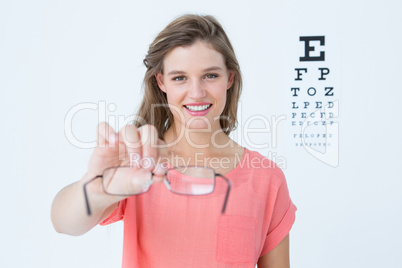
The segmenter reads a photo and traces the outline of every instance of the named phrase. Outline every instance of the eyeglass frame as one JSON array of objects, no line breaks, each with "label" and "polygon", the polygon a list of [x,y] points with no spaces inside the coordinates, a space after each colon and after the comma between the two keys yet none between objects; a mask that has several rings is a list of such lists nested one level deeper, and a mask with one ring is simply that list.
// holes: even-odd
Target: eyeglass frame
[{"label": "eyeglass frame", "polygon": [[[223,178],[228,184],[225,198],[221,213],[223,215],[225,211],[231,187],[231,183],[229,179],[228,179],[223,175],[219,173],[216,173],[214,169],[209,167],[191,166],[181,166],[177,167],[173,167],[166,170],[165,177],[169,171],[178,169],[183,168],[193,168],[191,167],[199,168],[203,168],[212,170],[214,175],[214,181],[213,190],[209,193],[196,195],[180,193],[173,191],[169,186],[165,185],[171,193],[179,195],[192,196],[202,196],[211,194],[215,191],[215,186],[216,178],[219,177]],[[144,194],[148,192],[152,185],[152,182],[146,191],[135,194],[114,194],[108,193],[105,187],[103,182],[104,174],[107,170],[119,168],[133,168],[130,166],[113,166],[103,170],[102,174],[97,175],[88,181],[83,184],[84,195],[86,204],[87,212],[88,217],[92,214],[90,208],[88,195],[87,188],[87,184],[101,177],[102,181],[102,188],[105,193],[112,196],[125,196],[129,197],[131,196]],[[155,174],[151,171],[151,181]]]}]

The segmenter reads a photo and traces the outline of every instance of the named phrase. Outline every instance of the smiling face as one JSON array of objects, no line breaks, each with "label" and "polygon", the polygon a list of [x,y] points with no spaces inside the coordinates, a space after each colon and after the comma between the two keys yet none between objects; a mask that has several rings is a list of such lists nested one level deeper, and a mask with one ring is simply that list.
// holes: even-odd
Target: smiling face
[{"label": "smiling face", "polygon": [[223,112],[226,102],[226,92],[231,86],[233,82],[233,72],[228,71],[226,67],[224,57],[205,42],[199,41],[190,46],[182,47],[176,47],[165,56],[163,74],[159,73],[156,76],[159,88],[166,93],[168,103],[176,108],[171,109],[174,116],[174,127],[178,130],[180,127],[178,123],[187,128],[196,129],[204,129],[210,127],[212,132],[220,128],[219,117]]}]

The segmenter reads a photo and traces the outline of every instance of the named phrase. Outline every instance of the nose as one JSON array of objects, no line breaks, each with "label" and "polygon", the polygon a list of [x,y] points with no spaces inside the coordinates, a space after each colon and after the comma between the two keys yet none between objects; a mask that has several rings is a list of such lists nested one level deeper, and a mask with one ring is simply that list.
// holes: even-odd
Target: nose
[{"label": "nose", "polygon": [[203,86],[201,81],[195,80],[193,80],[192,83],[189,84],[188,92],[188,96],[193,99],[200,99],[205,97],[206,95],[206,91]]}]

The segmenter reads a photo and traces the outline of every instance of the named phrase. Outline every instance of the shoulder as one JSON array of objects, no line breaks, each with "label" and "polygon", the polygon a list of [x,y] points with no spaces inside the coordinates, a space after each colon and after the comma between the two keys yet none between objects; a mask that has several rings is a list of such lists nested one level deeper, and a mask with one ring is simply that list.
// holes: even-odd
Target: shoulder
[{"label": "shoulder", "polygon": [[283,172],[281,168],[272,160],[267,157],[264,156],[260,153],[256,151],[248,150],[250,149],[245,148],[245,150],[243,162],[245,169],[251,170],[255,172],[256,171],[263,173],[270,174],[274,174],[278,175],[283,176]]},{"label": "shoulder", "polygon": [[273,161],[267,157],[263,156],[260,152],[250,150],[246,148],[245,153],[243,158],[241,167],[242,171],[252,175],[254,179],[261,179],[268,180],[272,183],[280,185],[286,181],[284,174],[281,168]]}]

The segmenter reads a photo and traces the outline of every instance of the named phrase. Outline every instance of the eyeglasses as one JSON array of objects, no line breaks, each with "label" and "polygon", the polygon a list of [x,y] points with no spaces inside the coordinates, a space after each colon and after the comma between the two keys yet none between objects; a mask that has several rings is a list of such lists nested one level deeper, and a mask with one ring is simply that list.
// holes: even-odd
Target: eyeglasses
[{"label": "eyeglasses", "polygon": [[[168,169],[165,175],[164,183],[168,190],[175,194],[191,196],[209,195],[214,191],[216,184],[216,178],[219,177],[227,182],[227,188],[223,206],[221,213],[223,214],[225,211],[231,185],[230,181],[227,178],[220,174],[216,173],[214,169],[206,167],[189,166],[185,167],[176,167]],[[148,192],[153,182],[152,177],[155,175],[151,172],[147,172],[149,175],[146,180],[135,179],[131,180],[130,185],[123,190],[120,188],[115,188],[118,183],[114,183],[118,180],[128,180],[133,178],[133,174],[139,170],[128,166],[120,166],[118,167],[111,167],[104,170],[102,174],[94,177],[83,185],[87,210],[87,214],[91,216],[91,212],[87,190],[87,184],[99,178],[102,178],[102,183],[103,191],[107,194],[115,196],[129,196],[142,194]]]}]

